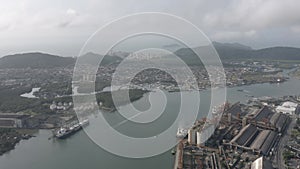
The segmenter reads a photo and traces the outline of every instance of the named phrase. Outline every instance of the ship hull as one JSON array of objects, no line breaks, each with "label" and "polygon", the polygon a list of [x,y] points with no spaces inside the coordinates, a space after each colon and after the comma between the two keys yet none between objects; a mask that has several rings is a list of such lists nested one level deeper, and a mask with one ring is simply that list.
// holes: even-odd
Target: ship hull
[{"label": "ship hull", "polygon": [[63,128],[63,131],[61,132],[57,131],[59,132],[56,132],[55,137],[59,139],[65,139],[69,137],[77,132],[82,129],[83,129],[83,127],[88,125],[89,123],[89,121],[87,120],[85,120],[81,122],[74,125],[72,126],[74,127],[67,128]]},{"label": "ship hull", "polygon": [[81,127],[79,127],[77,128],[67,132],[62,135],[57,135],[56,137],[59,139],[65,139],[71,136],[83,128]]}]

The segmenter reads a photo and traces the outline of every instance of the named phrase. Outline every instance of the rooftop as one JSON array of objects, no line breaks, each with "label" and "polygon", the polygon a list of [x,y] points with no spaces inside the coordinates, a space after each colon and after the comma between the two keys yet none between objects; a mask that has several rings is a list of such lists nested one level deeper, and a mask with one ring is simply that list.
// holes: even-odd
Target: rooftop
[{"label": "rooftop", "polygon": [[270,161],[266,159],[264,158],[266,157],[261,157],[257,159],[252,163],[251,168],[252,169],[274,169]]}]

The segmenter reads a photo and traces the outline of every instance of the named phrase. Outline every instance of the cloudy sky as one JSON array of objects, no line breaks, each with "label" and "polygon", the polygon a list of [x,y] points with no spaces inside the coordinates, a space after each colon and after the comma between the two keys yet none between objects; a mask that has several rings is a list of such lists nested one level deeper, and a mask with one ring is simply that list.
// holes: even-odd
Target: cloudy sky
[{"label": "cloudy sky", "polygon": [[200,28],[212,41],[227,42],[237,42],[257,48],[273,46],[289,46],[300,47],[300,12],[299,8],[300,4],[300,0],[195,0],[131,0],[0,0],[0,36],[1,40],[0,45],[0,56],[8,54],[18,53],[32,51],[38,51],[67,56],[76,56],[87,38],[100,27],[112,20],[122,16],[140,12],[164,12],[180,16],[188,20]]}]

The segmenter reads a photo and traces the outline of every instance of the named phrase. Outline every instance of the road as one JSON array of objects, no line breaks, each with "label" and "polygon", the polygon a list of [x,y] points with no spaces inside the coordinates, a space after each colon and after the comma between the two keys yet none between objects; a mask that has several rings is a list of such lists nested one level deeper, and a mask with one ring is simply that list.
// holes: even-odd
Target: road
[{"label": "road", "polygon": [[296,122],[297,118],[293,116],[290,124],[289,125],[286,131],[286,133],[283,133],[283,135],[278,144],[278,150],[276,155],[277,165],[278,169],[286,169],[285,161],[284,160],[283,155],[284,147],[287,143],[290,137],[291,133],[291,131],[296,124]]},{"label": "road", "polygon": [[177,146],[176,149],[177,149],[176,151],[176,155],[175,160],[174,169],[182,169],[182,165],[183,151],[183,143],[184,142],[180,141]]}]

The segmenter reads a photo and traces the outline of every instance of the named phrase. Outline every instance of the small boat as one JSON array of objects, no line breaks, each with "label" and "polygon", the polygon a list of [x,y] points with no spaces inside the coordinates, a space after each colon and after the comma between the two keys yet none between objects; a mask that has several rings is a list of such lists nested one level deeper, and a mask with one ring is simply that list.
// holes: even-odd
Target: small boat
[{"label": "small boat", "polygon": [[250,91],[242,89],[238,89],[237,91],[246,93],[250,93]]},{"label": "small boat", "polygon": [[176,154],[176,150],[174,149],[171,151],[172,155],[175,155]]}]

